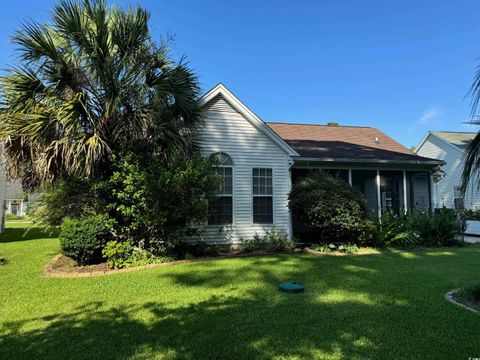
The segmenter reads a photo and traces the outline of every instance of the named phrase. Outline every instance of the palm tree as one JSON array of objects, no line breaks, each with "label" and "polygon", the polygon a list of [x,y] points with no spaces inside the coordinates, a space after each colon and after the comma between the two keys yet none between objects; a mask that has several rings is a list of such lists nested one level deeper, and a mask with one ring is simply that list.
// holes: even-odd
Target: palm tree
[{"label": "palm tree", "polygon": [[109,163],[113,155],[126,150],[145,151],[167,155],[172,152],[187,152],[195,148],[195,129],[203,122],[197,99],[200,91],[197,78],[182,60],[176,63],[170,59],[167,43],[155,45],[148,27],[149,13],[138,6],[127,10],[108,6],[104,0],[62,0],[53,8],[51,23],[41,24],[35,21],[26,22],[13,38],[19,54],[17,65],[0,78],[0,136],[4,143],[7,173],[10,177],[23,179],[24,185],[31,188],[50,184],[66,176],[97,177],[109,169]]},{"label": "palm tree", "polygon": [[[478,175],[478,171],[480,168],[480,132],[478,132],[467,148],[464,155],[464,167],[462,175],[462,182],[461,189],[465,192],[469,182],[475,175]],[[477,115],[480,102],[480,66],[475,74],[474,81],[469,91],[469,94],[472,98],[472,107],[471,114],[472,118],[469,124],[476,125],[480,125],[480,119]]]}]

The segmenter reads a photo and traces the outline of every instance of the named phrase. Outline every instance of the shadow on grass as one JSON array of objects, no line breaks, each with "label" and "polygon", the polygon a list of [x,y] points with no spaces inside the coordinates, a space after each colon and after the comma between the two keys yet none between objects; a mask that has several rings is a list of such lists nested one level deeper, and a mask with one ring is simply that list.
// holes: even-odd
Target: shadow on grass
[{"label": "shadow on grass", "polygon": [[58,236],[58,232],[47,231],[41,228],[37,227],[15,227],[9,228],[7,227],[4,232],[0,236],[0,243],[6,243],[26,241],[32,240],[49,238]]},{"label": "shadow on grass", "polygon": [[[32,358],[37,359],[156,358],[209,359],[268,359],[277,357],[328,358],[443,358],[456,358],[474,355],[477,323],[458,311],[459,322],[454,326],[452,312],[446,312],[443,297],[443,279],[458,265],[456,252],[430,250],[426,252],[409,252],[340,257],[300,255],[277,255],[269,257],[213,261],[179,266],[176,270],[155,270],[153,283],[143,283],[141,273],[132,275],[131,292],[121,289],[121,276],[97,280],[108,284],[104,291],[119,292],[115,304],[124,302],[130,305],[114,306],[108,302],[90,302],[67,312],[0,323],[0,359]],[[159,294],[166,302],[142,302],[142,287],[155,285],[165,284],[165,293]],[[286,280],[293,280],[305,283],[306,293],[297,295],[279,293],[276,289],[279,283]],[[184,293],[184,303],[179,300],[167,302],[171,291],[173,296]],[[478,250],[470,258],[472,270],[476,265]]]},{"label": "shadow on grass", "polygon": [[[290,301],[273,301],[263,298],[241,298],[221,296],[212,296],[207,300],[188,306],[172,309],[157,303],[149,303],[139,306],[128,306],[99,310],[99,304],[91,304],[68,314],[55,314],[50,316],[5,324],[6,335],[0,337],[0,358],[71,359],[94,358],[111,358],[124,359],[132,357],[152,358],[160,354],[167,358],[223,359],[227,358],[266,359],[276,356],[294,355],[310,358],[320,355],[346,355],[353,357],[361,357],[378,351],[382,344],[381,334],[375,334],[374,328],[364,327],[360,332],[349,324],[345,314],[350,311],[373,315],[374,307],[354,302],[335,304],[315,303],[304,298],[301,304],[304,310],[293,307]],[[45,323],[43,329],[29,330],[31,324]],[[309,314],[307,319],[301,314],[306,310]],[[147,323],[141,317],[149,318]]]}]

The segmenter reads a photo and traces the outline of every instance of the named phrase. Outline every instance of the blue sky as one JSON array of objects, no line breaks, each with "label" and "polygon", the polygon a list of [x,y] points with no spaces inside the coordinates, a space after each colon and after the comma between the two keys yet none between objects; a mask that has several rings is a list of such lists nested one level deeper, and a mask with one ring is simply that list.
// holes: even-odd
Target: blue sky
[{"label": "blue sky", "polygon": [[[342,125],[376,126],[408,147],[417,144],[428,130],[477,131],[476,127],[464,124],[470,116],[470,100],[465,98],[480,60],[480,50],[476,46],[480,37],[480,2],[467,0],[455,1],[353,1],[341,0],[305,1],[260,0],[224,1],[204,1],[111,0],[120,5],[140,4],[151,11],[151,29],[158,39],[169,34],[176,36],[173,52],[177,58],[184,54],[199,75],[204,91],[221,81],[265,121],[312,123],[338,122]],[[4,1],[0,15],[0,67],[4,68],[14,63],[13,48],[8,39],[24,18],[46,19],[53,0]]]}]

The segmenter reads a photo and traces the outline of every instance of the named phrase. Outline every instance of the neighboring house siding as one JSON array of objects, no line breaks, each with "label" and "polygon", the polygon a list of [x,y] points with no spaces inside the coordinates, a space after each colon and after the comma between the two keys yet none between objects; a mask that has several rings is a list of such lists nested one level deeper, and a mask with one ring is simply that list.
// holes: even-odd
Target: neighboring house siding
[{"label": "neighboring house siding", "polygon": [[0,232],[4,231],[5,222],[5,218],[6,190],[6,184],[7,184],[5,171],[4,167],[3,162],[0,162]]},{"label": "neighboring house siding", "polygon": [[[437,183],[432,184],[433,196],[433,203],[434,207],[441,207],[454,208],[454,187],[460,185],[463,168],[463,162],[462,160],[463,154],[462,150],[430,134],[420,148],[416,151],[418,155],[426,157],[443,160],[447,163],[441,169],[446,172],[446,176],[442,180]],[[480,207],[480,195],[473,181],[468,186],[465,195],[464,204],[466,208],[473,208]]]},{"label": "neighboring house siding", "polygon": [[208,154],[223,152],[229,155],[233,160],[233,224],[222,229],[221,226],[207,226],[202,236],[203,241],[211,242],[236,244],[240,243],[240,239],[248,239],[253,237],[256,232],[260,235],[271,229],[271,225],[253,224],[252,175],[252,168],[273,168],[273,221],[275,226],[291,235],[290,216],[288,208],[288,195],[291,189],[290,166],[290,156],[244,117],[219,94],[205,105],[206,125],[200,133],[200,142],[204,152]]}]

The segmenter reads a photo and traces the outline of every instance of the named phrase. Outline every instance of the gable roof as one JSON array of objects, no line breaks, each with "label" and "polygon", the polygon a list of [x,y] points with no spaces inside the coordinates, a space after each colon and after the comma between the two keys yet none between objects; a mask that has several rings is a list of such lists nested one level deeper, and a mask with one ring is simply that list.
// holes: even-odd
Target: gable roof
[{"label": "gable roof", "polygon": [[464,132],[442,131],[432,131],[429,133],[457,147],[463,150],[465,150],[477,134],[476,132]]},{"label": "gable roof", "polygon": [[349,126],[333,126],[309,124],[295,124],[270,122],[266,124],[285,140],[303,158],[326,161],[375,162],[409,163],[422,164],[442,164],[444,161],[422,157],[414,153],[376,128]]},{"label": "gable roof", "polygon": [[218,96],[222,96],[229,104],[249,121],[256,128],[270,139],[282,149],[290,156],[300,156],[297,152],[263,121],[256,115],[230,91],[223,84],[219,83],[199,99],[200,106],[202,107]]}]

